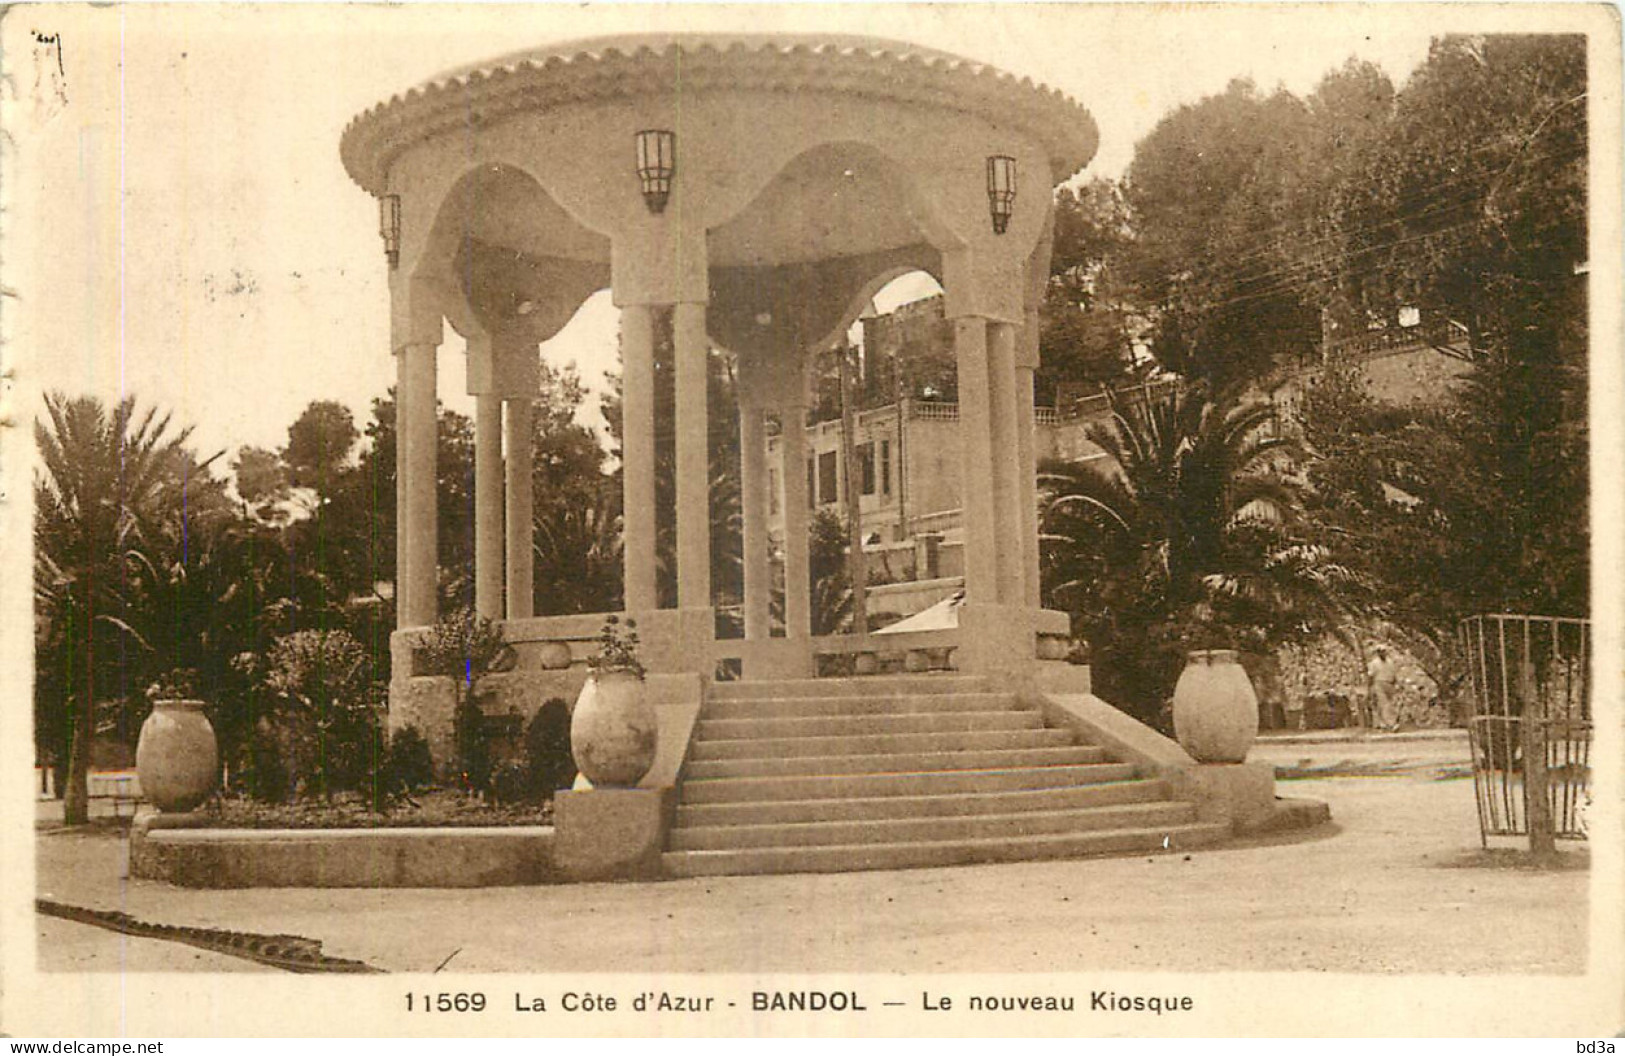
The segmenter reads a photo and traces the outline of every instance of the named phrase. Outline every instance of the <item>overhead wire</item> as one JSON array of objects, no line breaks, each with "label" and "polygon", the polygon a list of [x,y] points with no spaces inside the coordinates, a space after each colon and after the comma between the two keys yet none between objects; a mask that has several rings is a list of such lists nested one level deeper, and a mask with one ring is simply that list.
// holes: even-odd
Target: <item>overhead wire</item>
[{"label": "overhead wire", "polygon": [[[1524,137],[1514,152],[1513,164],[1550,119],[1560,113],[1584,121],[1585,112],[1565,109],[1576,100],[1572,98],[1546,114],[1531,133]],[[1430,188],[1432,192],[1480,179],[1502,167],[1495,163],[1476,170],[1463,172],[1436,183]],[[1461,152],[1463,158],[1473,157],[1494,150],[1505,150],[1509,145],[1504,138],[1463,148]],[[1255,237],[1266,238],[1278,232],[1287,232],[1299,225],[1297,221],[1285,221],[1254,231]],[[1580,153],[1586,151],[1586,143],[1528,156],[1526,160],[1537,160],[1573,152]],[[1225,254],[1231,259],[1248,259],[1268,250],[1269,246],[1260,246],[1254,249],[1244,250],[1238,258],[1235,254]],[[1335,238],[1334,234],[1322,238]]]},{"label": "overhead wire", "polygon": [[[1391,227],[1400,227],[1455,208],[1465,208],[1481,204],[1505,188],[1493,187],[1484,191],[1467,195],[1435,196],[1434,200],[1418,203],[1418,207],[1398,212],[1381,220],[1344,229],[1306,240],[1290,238],[1264,239],[1240,253],[1226,252],[1216,247],[1209,251],[1207,258],[1194,263],[1188,271],[1207,272],[1205,276],[1217,281],[1249,282],[1271,277],[1279,272],[1278,268],[1255,275],[1246,275],[1242,265],[1289,247],[1301,252],[1319,245],[1352,239]],[[1530,156],[1529,160],[1560,158],[1584,153],[1585,147],[1581,146]],[[1437,185],[1444,187],[1489,175],[1491,170],[1483,170]],[[1280,230],[1293,225],[1277,225],[1273,230]],[[1303,267],[1305,262],[1299,261],[1290,266]]]},{"label": "overhead wire", "polygon": [[[1483,216],[1470,220],[1457,222],[1377,245],[1352,246],[1340,252],[1286,262],[1279,266],[1257,274],[1246,275],[1234,270],[1218,269],[1201,277],[1213,284],[1251,285],[1272,280],[1286,280],[1262,290],[1198,304],[1197,310],[1256,300],[1312,285],[1314,272],[1365,254],[1444,235],[1486,223],[1492,218]],[[1424,209],[1397,216],[1375,223],[1352,228],[1318,241],[1349,240],[1387,228],[1410,224],[1435,214],[1482,205],[1505,188],[1493,187],[1481,193],[1436,202]],[[1289,239],[1273,243],[1273,248],[1280,249],[1292,244]],[[1570,151],[1557,151],[1548,156],[1558,157]],[[1522,189],[1530,184],[1527,179],[1519,185]],[[1191,273],[1202,274],[1193,267]]]},{"label": "overhead wire", "polygon": [[[1432,185],[1425,196],[1418,197],[1406,208],[1379,221],[1343,231],[1333,231],[1306,240],[1298,237],[1280,238],[1276,235],[1293,235],[1303,221],[1286,221],[1248,232],[1242,245],[1233,247],[1211,247],[1193,266],[1192,270],[1218,270],[1218,275],[1240,275],[1247,265],[1293,242],[1298,251],[1365,232],[1400,225],[1455,206],[1482,200],[1483,194],[1471,194],[1464,197],[1445,194],[1449,189],[1491,178],[1493,185],[1521,162],[1528,163],[1551,159],[1566,159],[1586,153],[1588,145],[1583,142],[1532,154],[1524,152],[1549,121],[1559,112],[1584,119],[1584,111],[1563,110],[1561,106],[1544,116],[1535,131],[1524,137],[1514,150],[1514,157],[1503,166],[1500,157],[1488,164],[1457,173]],[[1505,151],[1509,145],[1504,138],[1463,149],[1463,157],[1472,157],[1494,150]]]}]

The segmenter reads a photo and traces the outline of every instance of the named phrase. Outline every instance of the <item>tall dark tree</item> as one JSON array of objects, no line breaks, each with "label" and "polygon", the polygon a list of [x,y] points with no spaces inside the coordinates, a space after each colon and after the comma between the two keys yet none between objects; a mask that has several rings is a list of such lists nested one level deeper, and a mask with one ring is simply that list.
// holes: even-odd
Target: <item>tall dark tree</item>
[{"label": "tall dark tree", "polygon": [[286,467],[278,453],[254,446],[243,446],[230,466],[236,492],[244,507],[244,515],[266,524],[279,525],[287,523],[291,515],[287,506],[290,496],[290,486]]},{"label": "tall dark tree", "polygon": [[[342,626],[350,600],[371,592],[373,563],[378,555],[371,543],[371,507],[359,500],[363,484],[354,455],[359,435],[349,409],[333,401],[313,401],[289,427],[287,443],[278,451],[286,494],[301,515],[288,518],[280,535],[289,556],[288,577],[284,591],[291,602],[282,631]],[[261,470],[257,454],[250,449],[238,453],[237,469]],[[239,474],[238,489],[240,496],[246,483]],[[253,477],[246,485],[254,491]],[[266,474],[268,485],[276,479]]]},{"label": "tall dark tree", "polygon": [[319,503],[330,501],[334,492],[342,486],[344,474],[351,468],[351,455],[359,435],[348,407],[334,401],[320,400],[310,403],[288,430],[288,442],[280,452],[291,486],[313,490]]},{"label": "tall dark tree", "polygon": [[[92,397],[71,398],[57,392],[46,396],[46,417],[34,429],[43,467],[35,482],[35,590],[37,618],[42,628],[34,710],[45,719],[38,728],[57,742],[40,746],[69,757],[64,818],[69,825],[88,821],[88,777],[91,747],[98,728],[98,708],[110,698],[127,698],[138,691],[142,665],[128,662],[151,652],[152,644],[138,630],[154,557],[159,522],[166,511],[181,507],[198,465],[186,447],[191,429],[171,430],[171,418],[151,408],[141,412],[132,396],[109,408]],[[68,723],[55,721],[56,710],[69,716]]]},{"label": "tall dark tree", "polygon": [[1308,109],[1284,90],[1264,97],[1250,81],[1236,80],[1224,92],[1173,112],[1139,143],[1123,184],[1136,235],[1124,270],[1156,317],[1154,351],[1164,366],[1226,386],[1264,371],[1276,357],[1296,355],[1319,339],[1318,318],[1293,288],[1280,283],[1272,233],[1281,218],[1256,210],[1259,198],[1278,196],[1282,185],[1302,166],[1297,154],[1307,137]]},{"label": "tall dark tree", "polygon": [[535,418],[533,485],[535,530],[535,612],[549,614],[611,611],[620,608],[621,578],[619,534],[620,491],[604,468],[605,452],[594,432],[576,420],[587,393],[572,365],[556,370],[544,364],[542,392]]},{"label": "tall dark tree", "polygon": [[1587,119],[1586,42],[1583,37],[1522,35],[1441,37],[1396,99],[1392,123],[1337,198],[1335,218],[1345,237],[1344,283],[1371,313],[1408,303],[1465,325],[1480,362],[1455,425],[1462,457],[1457,473],[1476,487],[1451,521],[1453,577],[1473,588],[1465,602],[1480,608],[1582,613],[1588,596],[1587,385],[1586,282],[1582,266],[1587,260]]},{"label": "tall dark tree", "polygon": [[1118,185],[1097,177],[1076,190],[1063,187],[1056,192],[1054,233],[1050,275],[1041,312],[1041,367],[1037,380],[1041,402],[1051,402],[1058,385],[1083,386],[1091,389],[1120,381],[1133,366],[1131,352],[1143,314],[1122,275],[1130,234],[1128,210]]}]

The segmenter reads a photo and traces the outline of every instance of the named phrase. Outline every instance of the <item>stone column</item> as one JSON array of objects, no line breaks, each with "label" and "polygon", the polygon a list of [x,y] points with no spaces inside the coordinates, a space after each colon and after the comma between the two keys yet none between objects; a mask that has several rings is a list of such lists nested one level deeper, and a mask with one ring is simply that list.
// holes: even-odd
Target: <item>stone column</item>
[{"label": "stone column", "polygon": [[404,411],[408,386],[407,359],[404,348],[395,351],[396,369],[395,401],[396,407],[396,447],[395,456],[396,492],[396,537],[394,582],[398,629],[409,627],[405,598],[406,586],[410,579],[409,562],[409,536],[407,486],[408,467],[407,448],[404,426]]},{"label": "stone column", "polygon": [[437,492],[437,344],[415,341],[402,347],[404,391],[398,401],[398,443],[405,444],[406,476],[404,509],[398,512],[398,521],[405,524],[407,535],[407,573],[399,601],[402,627],[430,626],[437,618],[438,527]]},{"label": "stone column", "polygon": [[675,389],[675,463],[678,594],[678,608],[705,608],[711,606],[708,434],[707,365],[708,341],[705,328],[705,305],[701,303],[679,303],[673,307],[673,330]]},{"label": "stone column", "polygon": [[744,631],[747,640],[766,639],[769,635],[771,570],[767,546],[768,486],[763,415],[761,407],[753,403],[741,403],[740,410],[741,495],[744,596]]},{"label": "stone column", "polygon": [[782,404],[779,409],[781,424],[781,470],[784,483],[784,542],[785,616],[787,637],[802,639],[810,637],[810,610],[807,479],[805,431],[805,404]]},{"label": "stone column", "polygon": [[1040,552],[1036,481],[1034,383],[1034,374],[1039,362],[1039,324],[1037,311],[1028,309],[1024,325],[1018,333],[1015,359],[1017,431],[1020,488],[1018,498],[1021,514],[1020,528],[1023,559],[1023,600],[1032,608],[1041,608]]},{"label": "stone column", "polygon": [[475,608],[481,616],[493,620],[502,618],[503,578],[503,555],[502,410],[500,397],[492,394],[477,394],[475,398]]},{"label": "stone column", "polygon": [[953,319],[957,368],[961,470],[962,522],[966,594],[967,603],[994,604],[998,601],[998,569],[991,437],[987,319],[969,314]]},{"label": "stone column", "polygon": [[1008,605],[1022,604],[1025,593],[1025,530],[1021,507],[1021,485],[1020,430],[1015,362],[1016,328],[1009,323],[990,321],[987,328],[990,405],[990,444],[993,479],[994,531],[999,602]]},{"label": "stone column", "polygon": [[533,437],[534,403],[529,397],[505,399],[506,496],[507,618],[511,620],[530,618],[534,613],[533,494]]},{"label": "stone column", "polygon": [[622,447],[624,607],[629,612],[649,611],[657,608],[654,407],[654,307],[640,304],[624,306],[621,311],[621,343],[623,359],[623,443]]}]

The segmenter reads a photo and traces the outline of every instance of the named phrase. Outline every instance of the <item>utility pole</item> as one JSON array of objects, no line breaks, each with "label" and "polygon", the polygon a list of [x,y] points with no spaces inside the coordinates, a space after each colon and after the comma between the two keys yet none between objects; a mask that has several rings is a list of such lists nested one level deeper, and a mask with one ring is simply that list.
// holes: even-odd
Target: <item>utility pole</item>
[{"label": "utility pole", "polygon": [[1531,856],[1539,864],[1549,864],[1556,859],[1555,831],[1549,797],[1550,782],[1547,765],[1546,712],[1535,675],[1535,667],[1529,656],[1529,641],[1526,623],[1523,658],[1519,680],[1522,703],[1520,724],[1526,818]]},{"label": "utility pole", "polygon": [[861,509],[861,469],[856,454],[857,403],[852,388],[851,358],[854,349],[844,342],[836,351],[839,363],[842,418],[842,458],[845,479],[844,498],[848,513],[849,535],[847,566],[851,588],[853,633],[863,635],[868,633],[866,602],[867,571],[863,545]]}]

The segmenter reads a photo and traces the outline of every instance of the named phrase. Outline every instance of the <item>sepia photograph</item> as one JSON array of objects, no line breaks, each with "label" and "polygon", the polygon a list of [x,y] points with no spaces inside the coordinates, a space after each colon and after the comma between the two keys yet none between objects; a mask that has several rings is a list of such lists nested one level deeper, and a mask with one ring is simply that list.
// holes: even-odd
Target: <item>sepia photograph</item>
[{"label": "sepia photograph", "polygon": [[0,11],[0,670],[0,1032],[12,1037],[722,1035],[1618,1036],[1625,1026],[1621,799],[1621,54],[1618,12],[1586,4],[206,5],[17,4]]}]

